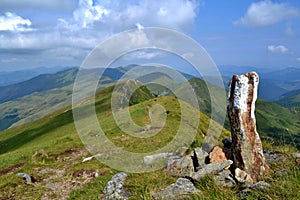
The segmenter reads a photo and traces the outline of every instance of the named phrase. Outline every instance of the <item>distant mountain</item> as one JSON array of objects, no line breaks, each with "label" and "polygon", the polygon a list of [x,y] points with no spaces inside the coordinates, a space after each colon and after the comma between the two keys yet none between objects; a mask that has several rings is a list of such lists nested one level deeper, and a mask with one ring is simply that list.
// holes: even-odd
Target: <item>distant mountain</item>
[{"label": "distant mountain", "polygon": [[300,108],[300,89],[298,90],[294,90],[290,92],[284,94],[279,97],[281,98],[277,101],[274,102],[285,107],[289,108],[293,108],[297,107]]},{"label": "distant mountain", "polygon": [[261,74],[261,78],[266,79],[280,81],[290,81],[288,82],[295,81],[300,81],[300,70],[299,68],[295,68],[292,67],[288,68],[287,68],[271,72],[267,73],[265,73]]},{"label": "distant mountain", "polygon": [[262,76],[260,79],[260,83],[258,87],[258,97],[265,100],[269,101],[273,101],[278,99],[279,97],[285,93],[287,93],[289,90],[282,88],[280,82],[278,81],[271,80],[267,79],[264,79]]},{"label": "distant mountain", "polygon": [[44,67],[40,67],[38,68],[30,69],[26,70],[12,71],[1,71],[0,74],[0,87],[9,85],[14,84],[28,80],[42,74],[48,74],[57,73],[57,72],[71,68],[72,67],[54,67],[48,68]]},{"label": "distant mountain", "polygon": [[[279,100],[280,96],[293,90],[300,89],[300,68],[288,68],[277,70],[273,70],[269,68],[261,68],[250,66],[241,66],[227,65],[225,66],[219,66],[219,70],[224,78],[225,79],[231,78],[234,74],[243,74],[247,72],[254,71],[258,73],[260,78],[260,81],[258,93],[259,98],[269,101],[275,101]],[[224,83],[226,88],[228,83]]]},{"label": "distant mountain", "polygon": [[53,74],[44,74],[23,82],[7,86],[1,87],[0,88],[0,103],[2,103],[16,99],[31,94],[35,92],[41,92],[49,90],[54,88],[58,88],[63,87],[69,85],[73,83],[78,69],[74,68],[71,69],[63,71]]},{"label": "distant mountain", "polygon": [[[4,130],[12,126],[16,126],[30,122],[45,116],[62,108],[72,104],[72,93],[74,81],[78,70],[77,68],[72,68],[67,70],[59,72],[55,74],[50,74],[40,75],[32,79],[16,84],[3,87],[0,87],[0,130]],[[84,78],[85,86],[88,87],[90,80],[94,80],[102,72],[102,77],[99,81],[98,90],[102,90],[109,85],[123,76],[124,72],[124,68],[116,68],[106,69],[103,73],[103,67],[99,69],[94,69],[84,70]]]},{"label": "distant mountain", "polygon": [[[265,138],[272,138],[279,142],[295,143],[296,147],[300,148],[300,119],[298,115],[288,109],[281,106],[277,104],[258,99],[256,103],[256,112],[257,124],[258,132]],[[203,80],[196,78],[189,80],[189,83],[184,83],[179,86],[176,91],[184,96],[185,92],[188,90],[189,84],[193,87],[196,94],[197,94],[200,110],[210,117],[211,113],[211,100],[206,83]],[[214,86],[210,86],[215,90],[216,94],[221,94],[214,97],[214,102],[224,102],[227,96],[222,96],[221,88]],[[220,106],[217,109],[221,117],[226,111],[226,105]],[[229,123],[226,117],[225,126],[228,129],[230,129]]]}]

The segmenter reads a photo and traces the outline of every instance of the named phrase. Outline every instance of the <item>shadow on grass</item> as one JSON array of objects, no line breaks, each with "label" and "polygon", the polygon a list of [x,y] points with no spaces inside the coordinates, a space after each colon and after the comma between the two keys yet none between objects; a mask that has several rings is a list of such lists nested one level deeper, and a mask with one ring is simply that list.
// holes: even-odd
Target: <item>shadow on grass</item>
[{"label": "shadow on grass", "polygon": [[72,113],[73,112],[69,111],[59,115],[54,118],[49,120],[36,128],[30,129],[22,132],[6,140],[2,141],[0,141],[0,154],[2,154],[15,150],[28,143],[48,133],[58,128],[73,122],[73,118]]}]

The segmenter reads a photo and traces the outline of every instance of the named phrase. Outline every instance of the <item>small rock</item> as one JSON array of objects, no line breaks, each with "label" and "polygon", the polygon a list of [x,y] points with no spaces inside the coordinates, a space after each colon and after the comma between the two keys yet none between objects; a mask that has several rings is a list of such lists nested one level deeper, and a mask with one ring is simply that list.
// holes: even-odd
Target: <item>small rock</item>
[{"label": "small rock", "polygon": [[247,183],[251,184],[253,183],[253,179],[251,178],[249,174],[248,174],[244,171],[238,168],[236,168],[235,171],[235,177],[238,182],[243,183]]},{"label": "small rock", "polygon": [[286,175],[289,173],[289,170],[285,169],[281,170],[279,170],[275,171],[275,175],[277,176],[281,176]]},{"label": "small rock", "polygon": [[94,157],[95,156],[89,156],[91,157],[84,158],[82,161],[82,163],[92,160]]},{"label": "small rock", "polygon": [[257,182],[253,184],[247,184],[246,187],[251,189],[254,190],[264,190],[266,188],[270,187],[270,184],[266,182],[262,181],[258,181],[260,182]]},{"label": "small rock", "polygon": [[180,178],[175,182],[177,183],[172,184],[164,189],[158,192],[154,195],[153,196],[154,199],[162,199],[173,200],[184,199],[188,199],[188,195],[195,194],[199,194],[200,192],[193,184],[191,181],[185,178]]},{"label": "small rock", "polygon": [[233,162],[234,161],[228,160],[224,162],[223,162],[212,163],[205,165],[200,168],[197,169],[197,172],[194,173],[192,177],[193,179],[197,181],[206,176],[207,175],[211,174],[215,174],[223,170],[224,169],[228,169]]},{"label": "small rock", "polygon": [[211,151],[209,155],[210,161],[210,163],[221,162],[227,161],[229,159],[227,159],[225,154],[223,148],[218,146],[215,146],[212,151]]},{"label": "small rock", "polygon": [[35,179],[33,179],[35,178],[25,173],[19,173],[17,174],[16,175],[16,176],[21,177],[26,181],[26,184],[33,184]]},{"label": "small rock", "polygon": [[167,163],[166,170],[170,175],[180,177],[190,177],[193,175],[194,171],[194,166],[192,158],[188,155],[189,156],[180,157],[174,156],[170,157]]},{"label": "small rock", "polygon": [[198,147],[194,149],[194,156],[198,157],[197,158],[197,159],[199,166],[204,165],[205,163],[205,161],[208,155],[208,153],[201,148]]},{"label": "small rock", "polygon": [[126,181],[127,175],[124,171],[113,176],[110,181],[106,184],[103,194],[102,200],[116,200],[114,199],[120,200],[124,200],[128,199],[129,195],[129,193],[125,187],[124,186]]},{"label": "small rock", "polygon": [[147,156],[144,157],[144,163],[148,165],[153,163],[155,160],[160,159],[166,158],[171,156],[174,154],[168,153],[158,153],[160,154],[156,154]]},{"label": "small rock", "polygon": [[285,160],[286,159],[284,155],[280,153],[279,153],[269,150],[267,150],[267,149],[263,151],[266,161],[269,164],[279,162],[281,162]]},{"label": "small rock", "polygon": [[215,181],[216,181],[218,185],[220,185],[224,187],[234,187],[236,184],[235,179],[234,181],[233,176],[230,171],[231,170],[223,170],[217,174],[213,177]]},{"label": "small rock", "polygon": [[55,184],[51,183],[49,183],[45,185],[44,188],[48,189],[55,190]]},{"label": "small rock", "polygon": [[245,185],[246,187],[245,189],[241,190],[238,194],[239,196],[244,197],[249,195],[250,194],[252,190],[264,190],[266,188],[270,187],[270,184],[267,183],[263,181],[259,181],[259,182],[253,184],[249,184]]}]

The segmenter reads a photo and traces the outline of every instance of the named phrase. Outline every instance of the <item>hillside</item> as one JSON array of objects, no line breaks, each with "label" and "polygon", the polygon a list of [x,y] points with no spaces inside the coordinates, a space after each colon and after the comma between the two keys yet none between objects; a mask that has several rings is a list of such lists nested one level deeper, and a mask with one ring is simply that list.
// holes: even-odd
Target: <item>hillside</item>
[{"label": "hillside", "polygon": [[68,70],[62,71],[55,74],[44,74],[23,82],[7,86],[1,87],[0,88],[0,103],[1,103],[9,101],[26,96],[35,92],[41,92],[49,90],[54,88],[58,88],[63,87],[69,85],[73,83],[77,72],[77,68],[73,68]]},{"label": "hillside", "polygon": [[295,108],[300,107],[300,90],[293,90],[293,91],[283,94],[280,98],[280,100],[274,102],[285,107],[290,108]]},{"label": "hillside", "polygon": [[[291,144],[299,149],[300,149],[300,119],[298,115],[288,109],[281,106],[277,104],[258,99],[256,103],[256,111],[257,125],[258,131],[262,137],[271,138],[278,143],[286,143]],[[209,116],[211,113],[211,100],[208,91],[208,89],[204,81],[200,79],[194,78],[189,81],[197,95],[199,104],[200,110]],[[215,87],[217,86],[212,86],[216,92],[216,94],[221,94],[215,97],[220,100],[214,100],[217,102],[222,102],[222,98],[226,100],[226,96],[221,96],[225,93],[222,93],[221,88]],[[187,91],[188,84],[184,83],[179,86],[176,91],[183,94]],[[224,105],[224,107],[218,106],[221,117],[222,111],[226,110],[226,106],[223,103],[218,105]],[[226,117],[225,126],[228,130],[230,127]]]},{"label": "hillside", "polygon": [[[81,162],[83,158],[89,156],[76,132],[73,121],[72,112],[70,106],[54,113],[39,120],[14,128],[4,131],[0,136],[0,158],[2,162],[0,164],[0,182],[1,198],[8,198],[13,197],[17,199],[27,199],[29,198],[38,199],[42,198],[53,199],[61,198],[70,193],[70,199],[83,199],[98,198],[106,183],[109,179],[116,171],[107,167],[96,160],[94,160],[84,163]],[[136,123],[140,125],[147,123],[149,119],[146,110],[148,106],[159,104],[168,111],[166,123],[158,134],[148,138],[137,138],[123,133],[116,125],[112,117],[110,106],[110,97],[114,87],[109,87],[96,94],[96,108],[98,119],[107,137],[117,145],[131,151],[140,152],[150,152],[167,144],[176,132],[178,128],[178,122],[181,117],[181,112],[178,106],[179,101],[173,97],[162,97],[148,100],[136,101],[130,108],[131,116]],[[166,174],[163,170],[142,174],[131,174],[128,181],[128,186],[133,192],[134,199],[145,198],[150,198],[150,192],[156,190],[169,184],[176,179]],[[206,132],[210,118],[201,113],[201,120],[200,124],[194,145],[200,144]],[[36,178],[39,186],[34,187],[23,184],[22,180],[14,175],[19,172],[29,173]],[[191,130],[192,126],[195,122],[194,118],[199,112],[187,104],[183,102],[181,103],[190,110],[190,116],[186,116],[186,121],[183,125],[183,130]],[[82,177],[79,172],[97,171],[101,175],[97,178]],[[56,192],[43,187],[50,183],[62,186],[64,190],[58,188]],[[137,94],[144,94],[148,93],[146,88],[137,89]],[[96,133],[91,132],[90,137],[98,140]],[[76,187],[69,183],[76,180]],[[224,129],[224,134],[228,136],[229,132]],[[149,134],[145,132],[142,134]]]},{"label": "hillside", "polygon": [[[54,74],[41,75],[30,80],[13,85],[0,88],[0,98],[3,101],[0,105],[0,131],[8,128],[12,126],[16,126],[36,120],[62,108],[71,105],[72,101],[72,91],[74,82],[78,69],[73,68]],[[98,90],[103,89],[111,84],[116,80],[123,76],[124,73],[122,68],[118,68],[116,69],[109,69],[105,70],[99,83]],[[91,69],[89,70],[85,70],[84,79],[88,85],[91,80],[100,73],[104,69]]]},{"label": "hillside", "polygon": [[[0,189],[0,198],[27,199],[61,199],[67,197],[71,199],[100,199],[105,186],[108,181],[117,171],[102,164],[95,159],[85,162],[81,160],[90,156],[84,147],[75,129],[71,108],[67,107],[52,114],[36,121],[4,131],[0,136]],[[96,94],[96,111],[99,122],[107,137],[116,145],[129,151],[138,152],[149,152],[168,144],[178,129],[178,125],[182,116],[179,103],[189,112],[184,118],[183,130],[189,132],[194,129],[196,115],[201,115],[200,121],[195,140],[191,147],[201,146],[202,140],[207,131],[208,124],[210,120],[206,115],[200,113],[188,104],[170,96],[161,97],[148,100],[144,98],[138,98],[129,109],[133,120],[136,124],[143,126],[149,122],[149,116],[146,109],[155,105],[163,106],[164,110],[159,109],[157,115],[162,111],[166,114],[166,122],[157,134],[147,138],[138,138],[124,133],[116,124],[111,113],[110,100],[112,92],[115,88],[111,86]],[[273,186],[266,191],[255,191],[251,193],[250,199],[265,198],[277,199],[293,197],[297,194],[300,177],[299,170],[295,170],[295,164],[291,160],[283,164],[273,165],[274,169],[288,169],[293,171],[283,177],[268,177],[267,181]],[[134,174],[129,174],[126,186],[130,191],[133,199],[151,199],[153,193],[175,182],[175,178],[170,176],[163,170],[157,170],[153,172]],[[196,183],[196,187],[202,191],[201,196],[194,196],[195,199],[242,199],[236,194],[238,188],[231,189],[218,186],[214,180],[209,176]],[[16,174],[18,173],[28,173],[36,179],[35,186],[25,184]],[[268,148],[282,152],[288,155],[295,150],[285,146],[278,147],[266,144]],[[88,137],[95,141],[101,140],[97,132],[88,130]],[[149,94],[148,90],[142,86],[135,94]],[[137,132],[137,134],[153,134],[154,129],[149,131]],[[224,129],[222,137],[229,137],[229,131]],[[82,105],[89,104],[89,99],[86,99]],[[120,117],[124,111],[120,111]],[[98,176],[94,177],[95,172]]]}]

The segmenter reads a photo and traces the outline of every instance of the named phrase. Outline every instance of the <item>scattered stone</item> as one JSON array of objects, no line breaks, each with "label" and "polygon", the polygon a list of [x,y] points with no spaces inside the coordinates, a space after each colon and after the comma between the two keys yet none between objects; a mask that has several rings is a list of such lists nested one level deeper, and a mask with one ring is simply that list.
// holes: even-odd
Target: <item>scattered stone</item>
[{"label": "scattered stone", "polygon": [[223,144],[225,148],[231,148],[232,144],[232,139],[230,138],[224,138],[222,141]]},{"label": "scattered stone", "polygon": [[270,184],[267,183],[263,181],[258,181],[260,182],[257,182],[253,184],[248,184],[244,185],[246,186],[246,188],[242,190],[237,194],[242,197],[248,196],[251,192],[251,191],[256,190],[263,190],[271,186],[270,185]]},{"label": "scattered stone", "polygon": [[205,165],[205,161],[208,155],[208,153],[201,148],[197,147],[196,147],[190,155],[191,157],[192,155],[193,159],[195,159],[194,163],[194,167],[196,168],[200,166]]},{"label": "scattered stone", "polygon": [[211,152],[209,154],[210,163],[221,162],[227,161],[228,160],[224,152],[223,148],[219,146],[215,146]]},{"label": "scattered stone", "polygon": [[166,170],[170,175],[180,177],[192,177],[192,176],[194,172],[194,165],[191,156],[188,155],[183,157],[174,156],[170,157],[167,163]]},{"label": "scattered stone", "polygon": [[26,184],[33,184],[35,182],[35,178],[25,173],[17,173],[16,176],[23,178],[25,180]]},{"label": "scattered stone", "polygon": [[158,192],[154,195],[153,196],[154,199],[163,199],[172,200],[185,199],[189,199],[188,196],[188,195],[195,194],[200,194],[200,190],[199,190],[196,188],[195,187],[191,181],[185,178],[180,178],[175,182],[177,183],[172,184],[164,189]]},{"label": "scattered stone", "polygon": [[85,158],[82,160],[82,164],[83,163],[91,160],[96,157],[94,156],[90,156],[90,157]]},{"label": "scattered stone", "polygon": [[252,184],[253,182],[253,181],[249,174],[248,174],[244,171],[238,168],[236,168],[235,171],[235,177],[238,182],[243,183]]},{"label": "scattered stone", "polygon": [[282,169],[284,170],[276,170],[275,173],[276,176],[280,176],[287,175],[290,171],[286,169]]},{"label": "scattered stone", "polygon": [[243,170],[248,174],[249,174],[254,181],[257,181],[259,177],[263,175],[265,171],[269,169],[265,161],[263,153],[262,144],[258,133],[256,129],[255,108],[255,102],[257,98],[257,91],[259,80],[258,76],[255,72],[251,72],[243,75],[234,75],[230,83],[229,88],[228,102],[227,107],[229,120],[231,125],[232,145],[232,151],[234,166],[234,168],[239,168]]},{"label": "scattered stone", "polygon": [[263,151],[265,158],[265,159],[268,164],[280,162],[284,161],[286,158],[283,154],[269,150],[267,150],[267,149]]},{"label": "scattered stone", "polygon": [[103,194],[102,200],[124,200],[128,199],[130,194],[124,186],[126,181],[127,175],[125,172],[120,172],[112,177],[110,181],[106,184]]},{"label": "scattered stone", "polygon": [[45,185],[44,188],[48,189],[55,190],[55,184],[53,183],[49,183]]},{"label": "scattered stone", "polygon": [[254,190],[264,190],[266,188],[270,187],[270,184],[266,182],[262,181],[258,181],[260,182],[257,182],[253,184],[246,185],[246,187],[251,189]]},{"label": "scattered stone", "polygon": [[197,181],[206,176],[206,175],[219,173],[221,171],[225,169],[228,169],[233,162],[234,161],[228,160],[224,162],[211,163],[203,166],[197,169],[197,172],[194,173],[192,177],[193,179]]},{"label": "scattered stone", "polygon": [[147,156],[144,157],[144,163],[148,165],[153,163],[154,161],[158,159],[162,159],[167,158],[173,155],[174,154],[168,153],[158,153],[160,154],[156,154]]},{"label": "scattered stone", "polygon": [[217,174],[213,177],[215,181],[216,181],[218,185],[220,185],[224,187],[234,187],[236,184],[235,179],[234,181],[233,176],[230,171],[230,170],[226,169],[228,170],[223,170]]}]

